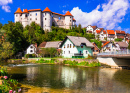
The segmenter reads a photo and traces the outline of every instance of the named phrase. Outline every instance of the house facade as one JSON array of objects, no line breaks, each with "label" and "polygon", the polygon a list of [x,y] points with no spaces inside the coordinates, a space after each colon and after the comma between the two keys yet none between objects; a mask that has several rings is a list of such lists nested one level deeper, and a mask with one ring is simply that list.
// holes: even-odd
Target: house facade
[{"label": "house facade", "polygon": [[107,40],[110,41],[114,41],[115,37],[115,33],[114,30],[107,30]]},{"label": "house facade", "polygon": [[90,33],[94,34],[96,29],[97,29],[97,26],[93,26],[89,25],[86,27],[86,33]]},{"label": "house facade", "polygon": [[15,23],[16,22],[21,22],[24,27],[31,24],[33,22],[37,23],[38,24],[46,31],[46,30],[51,31],[51,27],[53,23],[55,26],[64,28],[69,29],[70,27],[72,28],[75,24],[76,21],[73,16],[68,10],[65,15],[63,15],[58,13],[52,12],[47,6],[43,11],[40,9],[30,9],[32,10],[23,9],[23,12],[19,7],[17,10],[14,14]]},{"label": "house facade", "polygon": [[93,44],[89,42],[86,38],[82,37],[68,36],[67,36],[62,43],[60,47],[61,47],[62,51],[62,56],[65,58],[78,58],[76,57],[85,58],[89,56],[87,55],[92,55],[90,56],[94,55],[92,53],[92,49],[91,48],[95,46],[91,45]]},{"label": "house facade", "polygon": [[126,35],[125,31],[115,30],[115,38],[123,39],[121,40],[124,41],[125,41]]},{"label": "house facade", "polygon": [[32,44],[27,48],[26,53],[27,54],[37,54],[37,44]]},{"label": "house facade", "polygon": [[101,30],[96,30],[95,33],[95,38],[101,40],[106,40],[107,36],[107,34],[105,30],[103,30],[99,29]]}]

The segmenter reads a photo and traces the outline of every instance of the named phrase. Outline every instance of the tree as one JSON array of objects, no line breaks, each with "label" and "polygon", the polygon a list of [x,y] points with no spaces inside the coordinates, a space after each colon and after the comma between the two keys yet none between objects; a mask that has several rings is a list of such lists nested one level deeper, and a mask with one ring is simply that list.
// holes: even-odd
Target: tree
[{"label": "tree", "polygon": [[42,48],[40,51],[40,54],[43,58],[47,53],[47,52],[46,48]]},{"label": "tree", "polygon": [[56,55],[57,51],[57,49],[55,48],[47,48],[47,50],[51,58],[53,56],[54,57]]},{"label": "tree", "polygon": [[122,39],[116,38],[115,41],[118,42],[124,40]]},{"label": "tree", "polygon": [[0,30],[2,28],[3,24],[1,22],[0,25]]},{"label": "tree", "polygon": [[11,57],[14,53],[13,48],[13,44],[11,44],[8,42],[3,42],[2,46],[0,48],[0,60],[3,59],[5,60],[6,59]]}]

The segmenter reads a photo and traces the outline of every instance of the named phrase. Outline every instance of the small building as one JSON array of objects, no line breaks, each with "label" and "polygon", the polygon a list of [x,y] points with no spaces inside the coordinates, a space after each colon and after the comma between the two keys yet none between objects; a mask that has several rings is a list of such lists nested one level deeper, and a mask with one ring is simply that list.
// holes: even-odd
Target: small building
[{"label": "small building", "polygon": [[88,26],[84,28],[86,28],[86,33],[90,33],[94,34],[96,32],[94,32],[97,28],[97,26],[93,26],[89,25]]},{"label": "small building", "polygon": [[60,46],[62,41],[49,41],[51,42],[47,42],[45,46],[45,48],[54,48],[59,49]]},{"label": "small building", "polygon": [[128,49],[128,44],[125,42],[116,42],[115,45],[117,46],[118,50],[125,51]]},{"label": "small building", "polygon": [[99,29],[101,30],[96,30],[95,34],[95,38],[101,40],[106,40],[107,36],[107,34],[105,30],[103,30]]},{"label": "small building", "polygon": [[93,48],[94,47],[91,42],[90,42],[84,37],[69,36],[67,36],[63,41],[61,44],[61,46],[60,46],[62,50],[62,56],[65,58],[84,58],[88,57],[88,55],[92,56],[93,54],[93,52],[91,48]]},{"label": "small building", "polygon": [[37,44],[32,44],[27,48],[26,53],[27,54],[37,54]]},{"label": "small building", "polygon": [[100,53],[100,49],[98,48],[96,43],[94,43],[96,42],[92,43],[94,47],[93,48],[93,55],[98,55],[96,54]]},{"label": "small building", "polygon": [[107,40],[112,41],[114,41],[115,37],[115,33],[114,30],[107,30]]},{"label": "small building", "polygon": [[123,40],[124,42],[125,40],[126,35],[125,31],[115,30],[115,38],[118,38]]}]

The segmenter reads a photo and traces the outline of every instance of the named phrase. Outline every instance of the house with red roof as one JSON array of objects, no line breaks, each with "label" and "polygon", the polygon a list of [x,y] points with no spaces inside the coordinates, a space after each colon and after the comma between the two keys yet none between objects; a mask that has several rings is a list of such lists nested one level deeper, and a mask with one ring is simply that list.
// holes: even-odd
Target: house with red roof
[{"label": "house with red roof", "polygon": [[126,35],[125,31],[117,30],[115,30],[115,38],[119,38],[120,39],[125,40]]},{"label": "house with red roof", "polygon": [[97,26],[93,26],[89,25],[88,26],[84,28],[86,28],[86,33],[90,33],[94,34],[96,29],[97,29]]},{"label": "house with red roof", "polygon": [[110,41],[114,41],[115,37],[115,31],[113,30],[106,30],[107,34],[107,40]]},{"label": "house with red roof", "polygon": [[[95,38],[101,40],[106,40],[107,36],[106,30],[98,28],[95,32]],[[98,29],[99,29],[99,30],[98,31]]]},{"label": "house with red roof", "polygon": [[51,27],[53,23],[55,26],[64,28],[69,29],[71,26],[71,29],[74,25],[75,27],[76,20],[75,20],[73,15],[68,11],[67,10],[66,14],[61,14],[53,12],[47,7],[42,11],[41,9],[33,9],[27,10],[29,9],[23,9],[23,12],[19,7],[14,14],[15,23],[16,22],[21,22],[24,27],[31,24],[33,22],[37,23],[38,24],[46,31],[49,30],[47,31],[51,31]]},{"label": "house with red roof", "polygon": [[102,48],[101,47],[101,52],[113,52],[119,50],[120,50],[113,42],[109,41],[108,41],[101,46]]}]

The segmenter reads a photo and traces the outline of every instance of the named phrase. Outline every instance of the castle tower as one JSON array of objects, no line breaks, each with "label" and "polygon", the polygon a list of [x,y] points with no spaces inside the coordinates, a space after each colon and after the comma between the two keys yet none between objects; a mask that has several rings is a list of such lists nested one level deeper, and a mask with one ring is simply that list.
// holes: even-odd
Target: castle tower
[{"label": "castle tower", "polygon": [[73,21],[73,16],[68,10],[65,15],[65,28],[68,29],[71,27],[72,29]]},{"label": "castle tower", "polygon": [[29,24],[28,19],[29,13],[27,9],[24,9],[24,10],[22,14],[22,22],[24,28],[26,26],[29,25],[28,22]]},{"label": "castle tower", "polygon": [[47,7],[43,10],[43,28],[45,31],[49,30],[47,31],[51,31],[52,21],[52,14],[51,10]]},{"label": "castle tower", "polygon": [[21,16],[22,16],[22,12],[20,8],[18,8],[16,12],[14,14],[15,24],[17,22],[21,22],[22,21]]}]

